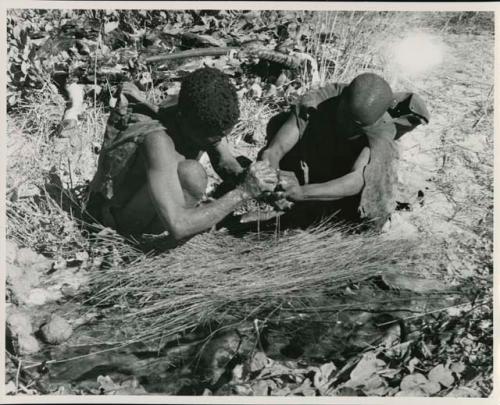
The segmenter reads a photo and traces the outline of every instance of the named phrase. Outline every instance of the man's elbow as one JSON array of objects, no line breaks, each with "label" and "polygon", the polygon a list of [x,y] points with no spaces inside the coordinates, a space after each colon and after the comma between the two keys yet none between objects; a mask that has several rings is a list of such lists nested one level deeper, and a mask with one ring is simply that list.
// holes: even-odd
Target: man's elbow
[{"label": "man's elbow", "polygon": [[171,224],[168,229],[167,229],[172,238],[177,242],[179,242],[188,237],[192,235],[191,234],[188,229],[184,226],[178,223],[174,223],[176,224]]},{"label": "man's elbow", "polygon": [[172,220],[173,219],[167,220],[165,217],[165,227],[169,234],[171,238],[178,242],[191,236],[192,232],[190,232],[188,224],[188,220],[185,216],[180,213],[177,213],[176,218]]},{"label": "man's elbow", "polygon": [[171,237],[175,242],[179,242],[185,238],[186,237],[184,233],[182,233],[182,231],[172,228],[168,230],[169,234]]},{"label": "man's elbow", "polygon": [[277,168],[279,167],[279,163],[281,159],[282,154],[282,150],[280,147],[276,146],[271,148],[266,149],[262,152],[258,158],[258,160],[266,160],[270,163],[271,167]]},{"label": "man's elbow", "polygon": [[354,196],[362,192],[365,183],[364,178],[364,170],[360,169],[362,170],[356,170],[356,171],[352,173],[350,185],[350,194]]}]

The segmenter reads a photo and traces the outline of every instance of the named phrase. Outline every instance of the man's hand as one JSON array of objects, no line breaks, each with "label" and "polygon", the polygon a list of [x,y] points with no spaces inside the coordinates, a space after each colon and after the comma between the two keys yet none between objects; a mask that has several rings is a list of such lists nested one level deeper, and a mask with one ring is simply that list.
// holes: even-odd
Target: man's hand
[{"label": "man's hand", "polygon": [[294,172],[280,170],[278,175],[279,179],[278,184],[279,188],[283,191],[279,195],[292,201],[300,201],[304,198],[302,188]]},{"label": "man's hand", "polygon": [[278,178],[277,171],[269,165],[269,162],[265,161],[259,161],[251,164],[248,169],[247,173],[240,187],[241,190],[251,198],[256,198],[265,192],[273,192],[278,183]]},{"label": "man's hand", "polygon": [[127,97],[128,101],[138,103],[142,103],[146,102],[146,100],[143,92],[136,86],[131,82],[126,82],[122,84],[121,90],[121,94],[122,94]]}]

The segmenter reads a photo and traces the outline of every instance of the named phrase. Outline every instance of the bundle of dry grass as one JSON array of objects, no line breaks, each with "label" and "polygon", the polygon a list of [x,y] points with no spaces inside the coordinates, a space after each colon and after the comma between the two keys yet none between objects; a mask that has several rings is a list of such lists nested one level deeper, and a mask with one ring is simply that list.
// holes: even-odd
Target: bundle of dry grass
[{"label": "bundle of dry grass", "polygon": [[[129,266],[108,269],[94,274],[91,280],[92,299],[88,302],[95,307],[107,307],[106,322],[128,331],[130,341],[166,338],[204,324],[214,324],[226,327],[247,320],[259,319],[278,320],[282,312],[314,312],[316,304],[329,295],[338,293],[347,286],[382,274],[402,274],[435,277],[432,258],[440,248],[436,245],[414,240],[386,240],[375,234],[353,233],[342,227],[322,224],[304,231],[293,231],[278,237],[274,234],[263,234],[237,238],[226,233],[211,233],[199,235],[180,247],[157,256],[139,260]],[[343,308],[328,308],[332,312]]]}]

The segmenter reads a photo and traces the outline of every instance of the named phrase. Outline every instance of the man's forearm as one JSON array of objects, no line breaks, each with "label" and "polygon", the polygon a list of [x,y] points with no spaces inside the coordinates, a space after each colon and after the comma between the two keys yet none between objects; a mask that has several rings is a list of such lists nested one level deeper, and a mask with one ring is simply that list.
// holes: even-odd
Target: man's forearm
[{"label": "man's forearm", "polygon": [[239,175],[245,170],[243,168],[237,160],[237,159],[232,156],[226,157],[223,161],[219,161],[217,165],[213,165],[215,172],[220,176],[222,180],[231,182],[236,183]]},{"label": "man's forearm", "polygon": [[279,168],[279,163],[283,156],[282,152],[276,148],[269,148],[263,151],[260,159],[263,160],[267,160],[273,168]]},{"label": "man's forearm", "polygon": [[244,169],[230,151],[227,140],[223,139],[214,147],[207,150],[212,166],[221,179],[235,184],[239,175],[244,171]]},{"label": "man's forearm", "polygon": [[272,167],[278,168],[280,160],[296,145],[299,140],[299,129],[294,115],[290,115],[286,122],[282,126],[270,142],[266,150],[263,151],[260,160],[268,160]]},{"label": "man's forearm", "polygon": [[[167,226],[167,230],[176,240],[180,240],[206,230],[219,222],[232,212],[244,201],[250,196],[239,188],[231,191],[216,201],[194,208],[183,208],[176,217],[170,221],[170,226]],[[160,206],[160,215],[162,210]]]},{"label": "man's forearm", "polygon": [[310,184],[301,186],[302,195],[300,200],[296,201],[333,201],[352,196],[360,193],[364,185],[364,181],[362,171],[355,171],[336,179],[323,183]]},{"label": "man's forearm", "polygon": [[156,105],[146,101],[140,101],[135,104],[135,111],[149,116],[155,119],[159,111],[159,106]]}]

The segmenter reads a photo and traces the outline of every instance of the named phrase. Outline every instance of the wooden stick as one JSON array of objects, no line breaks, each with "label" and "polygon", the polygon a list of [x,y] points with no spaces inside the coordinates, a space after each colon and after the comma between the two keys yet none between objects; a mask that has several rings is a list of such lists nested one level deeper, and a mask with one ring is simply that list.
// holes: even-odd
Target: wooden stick
[{"label": "wooden stick", "polygon": [[204,48],[192,49],[184,51],[174,53],[162,54],[145,58],[145,63],[154,63],[167,61],[172,60],[188,58],[192,57],[213,56],[219,56],[227,54],[233,50],[237,50],[237,48],[223,47],[213,47],[209,48]]},{"label": "wooden stick", "polygon": [[152,63],[163,62],[171,60],[181,59],[194,57],[213,56],[220,56],[228,54],[232,51],[240,54],[243,53],[257,57],[266,60],[282,64],[289,68],[296,68],[300,66],[306,61],[310,61],[313,69],[317,71],[316,61],[309,55],[305,54],[300,54],[290,55],[271,50],[263,49],[243,49],[232,47],[213,47],[211,48],[202,48],[194,49],[173,53],[156,55],[143,59],[147,63]]}]

